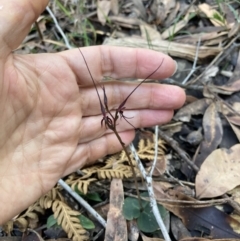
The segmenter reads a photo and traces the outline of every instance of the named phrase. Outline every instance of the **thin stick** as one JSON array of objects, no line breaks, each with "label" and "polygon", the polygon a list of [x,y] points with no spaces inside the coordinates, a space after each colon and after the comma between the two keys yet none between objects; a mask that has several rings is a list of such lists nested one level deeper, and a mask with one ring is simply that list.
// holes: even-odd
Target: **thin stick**
[{"label": "thin stick", "polygon": [[186,161],[189,166],[197,173],[199,170],[199,169],[188,157],[187,153],[180,148],[178,143],[173,139],[166,135],[163,131],[159,129],[159,134],[163,140],[167,142],[180,156],[184,161]]},{"label": "thin stick", "polygon": [[[207,71],[215,64],[216,64],[219,59],[221,59],[222,54],[223,55],[225,56],[231,52],[232,48],[237,46],[233,44],[235,43],[234,42],[239,38],[240,34],[239,34],[231,40],[228,44],[228,45],[224,47],[224,48],[212,61],[207,67],[208,68],[205,68],[203,72],[193,80],[192,79],[189,83],[188,81],[188,85],[196,83],[197,81],[203,77],[206,72]],[[223,51],[226,51],[226,54],[224,54],[225,52]]]},{"label": "thin stick", "polygon": [[149,173],[149,177],[150,175],[152,178],[153,172],[154,171],[158,158],[158,130],[159,128],[157,124],[155,127],[155,152],[154,159],[151,169]]},{"label": "thin stick", "polygon": [[182,81],[182,84],[186,84],[186,83],[192,75],[196,70],[196,66],[198,57],[199,49],[201,41],[201,38],[199,37],[197,46],[196,51],[194,62],[191,70],[187,77]]},{"label": "thin stick", "polygon": [[155,217],[158,224],[164,237],[165,241],[171,241],[170,237],[167,230],[165,226],[162,218],[160,214],[158,209],[156,200],[154,194],[152,183],[152,177],[148,175],[147,174],[139,158],[136,150],[133,144],[131,142],[130,146],[129,146],[134,156],[139,169],[146,183],[146,184],[150,199],[150,204]]},{"label": "thin stick", "polygon": [[66,36],[58,23],[58,22],[50,8],[47,6],[46,9],[53,20],[55,24],[55,25],[62,37],[64,41],[66,46],[68,49],[72,49],[73,48],[70,44],[67,37]]},{"label": "thin stick", "polygon": [[61,178],[58,182],[69,194],[79,202],[79,204],[83,206],[88,212],[92,214],[93,217],[105,228],[106,228],[106,222],[92,207],[80,196],[74,191],[72,190],[70,186],[65,183]]}]

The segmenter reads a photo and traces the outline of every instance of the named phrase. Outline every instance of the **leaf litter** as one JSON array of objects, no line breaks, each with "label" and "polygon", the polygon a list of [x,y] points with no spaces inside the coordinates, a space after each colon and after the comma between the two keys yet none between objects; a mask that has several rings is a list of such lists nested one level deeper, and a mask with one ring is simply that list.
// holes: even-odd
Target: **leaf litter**
[{"label": "leaf litter", "polygon": [[[178,61],[179,71],[172,77],[162,82],[177,85],[185,89],[188,102],[176,112],[171,123],[162,126],[158,146],[158,161],[154,173],[154,190],[157,201],[171,218],[166,220],[165,225],[170,227],[169,232],[173,240],[240,240],[240,234],[240,163],[239,159],[240,121],[240,59],[239,50],[240,2],[216,1],[189,2],[173,0],[165,0],[119,1],[115,0],[71,1],[55,0],[49,5],[72,46],[83,46],[100,44],[120,46],[148,48],[166,53]],[[99,225],[92,215],[85,210],[58,185],[23,212],[2,227],[2,238],[17,229],[23,233],[27,228],[37,229],[44,240],[53,238],[59,240],[69,237],[75,240],[128,240],[163,240],[160,230],[149,231],[138,225],[138,216],[129,221],[123,211],[124,200],[132,199],[136,201],[136,192],[131,171],[125,154],[122,152],[102,159],[94,165],[83,169],[66,177],[65,181],[95,209],[108,222],[106,230]],[[46,11],[39,18],[22,44],[15,52],[19,53],[58,52],[67,49],[53,21]],[[138,153],[147,170],[151,167],[154,157],[154,141],[153,128],[146,128],[137,132],[134,143],[138,148]],[[141,193],[147,192],[139,170],[134,166]],[[45,228],[48,218],[56,226]],[[192,69],[193,73],[185,85],[184,79]],[[149,201],[149,197],[142,197],[145,203]],[[196,60],[196,68],[193,70],[192,63]],[[151,217],[149,209],[144,215]],[[62,230],[65,232],[57,232],[52,230]],[[201,42],[198,49],[199,38]],[[80,220],[90,220],[85,222]]]}]

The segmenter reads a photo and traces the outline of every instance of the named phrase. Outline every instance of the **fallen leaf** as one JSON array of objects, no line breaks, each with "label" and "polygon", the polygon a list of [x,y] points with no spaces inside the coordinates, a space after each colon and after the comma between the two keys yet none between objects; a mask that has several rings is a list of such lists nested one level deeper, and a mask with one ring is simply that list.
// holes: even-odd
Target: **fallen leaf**
[{"label": "fallen leaf", "polygon": [[117,0],[111,0],[111,11],[112,11],[114,15],[118,15],[119,11],[119,1]]},{"label": "fallen leaf", "polygon": [[161,35],[158,30],[153,28],[151,25],[145,24],[144,23],[140,25],[141,36],[145,39],[150,42],[149,45],[151,45],[151,41],[158,39],[161,40]]},{"label": "fallen leaf", "polygon": [[111,1],[109,0],[98,0],[97,8],[97,12],[98,20],[103,24],[101,25],[105,25],[106,22],[108,17],[109,12],[111,8]]},{"label": "fallen leaf", "polygon": [[183,107],[178,111],[174,117],[174,120],[186,122],[189,122],[191,118],[192,115],[196,115],[203,114],[207,108],[212,102],[213,101],[205,98],[204,98],[191,103]]},{"label": "fallen leaf", "polygon": [[229,238],[220,239],[216,239],[208,238],[210,239],[206,238],[194,237],[187,237],[189,238],[185,238],[178,240],[181,241],[239,241],[239,239]]},{"label": "fallen leaf", "polygon": [[145,241],[164,241],[164,240],[159,238],[149,237],[145,236],[142,232],[141,234],[142,240]]},{"label": "fallen leaf", "polygon": [[[201,11],[206,14],[206,15],[215,27],[216,26],[226,26],[227,23],[226,22],[222,15],[212,7],[209,5],[205,3],[203,3],[198,6]],[[221,20],[219,19],[222,18]]]},{"label": "fallen leaf", "polygon": [[182,221],[177,217],[174,215],[172,215],[171,218],[171,230],[173,235],[175,239],[176,240],[180,240],[182,238],[191,237],[191,234],[190,233],[184,225]]},{"label": "fallen leaf", "polygon": [[[239,127],[235,125],[236,121],[237,120],[233,117],[237,117],[239,119],[239,117],[237,116],[229,117],[225,116],[225,117],[228,121],[237,138],[238,138],[239,143],[240,141],[240,129]],[[239,120],[237,121],[239,122]]]},{"label": "fallen leaf", "polygon": [[240,144],[238,144],[229,149],[222,148],[213,151],[207,158],[202,165],[196,177],[196,194],[198,198],[210,198],[222,195],[228,191],[239,185],[240,185],[240,158],[239,160],[240,152]]},{"label": "fallen leaf", "polygon": [[[182,203],[178,205],[164,205],[168,210],[172,212],[181,219],[185,226],[191,233],[192,235],[196,236],[203,235],[212,239],[221,238],[221,239],[226,238],[240,238],[240,234],[237,233],[233,227],[236,227],[240,225],[238,221],[227,214],[219,210],[215,207],[211,206],[212,207],[204,207],[199,208],[189,207],[189,204]],[[187,196],[177,191],[173,190],[168,192],[172,199],[178,200],[193,201],[198,201],[195,199]]]},{"label": "fallen leaf", "polygon": [[124,196],[123,189],[122,180],[120,179],[114,178],[111,183],[110,190],[110,206],[107,218],[107,223],[105,235],[105,241],[114,241],[127,240],[127,228],[126,221],[122,213],[122,208],[124,200]]},{"label": "fallen leaf", "polygon": [[139,234],[140,232],[136,222],[136,220],[131,220],[127,222],[128,230],[128,239],[132,241],[138,241],[139,239]]},{"label": "fallen leaf", "polygon": [[[219,86],[213,86],[217,89],[227,91],[229,92],[225,94],[229,94],[227,95],[231,94],[235,92],[238,92],[240,89],[240,79],[239,79],[235,81],[230,84]],[[238,78],[239,76],[240,72],[239,74],[238,72]],[[219,91],[214,91],[217,92],[221,92]]]},{"label": "fallen leaf", "polygon": [[221,120],[217,111],[216,105],[213,102],[207,109],[204,115],[203,120],[204,139],[201,144],[199,152],[200,153],[196,158],[195,163],[199,168],[210,153],[216,149],[221,142],[223,134],[223,132]]}]

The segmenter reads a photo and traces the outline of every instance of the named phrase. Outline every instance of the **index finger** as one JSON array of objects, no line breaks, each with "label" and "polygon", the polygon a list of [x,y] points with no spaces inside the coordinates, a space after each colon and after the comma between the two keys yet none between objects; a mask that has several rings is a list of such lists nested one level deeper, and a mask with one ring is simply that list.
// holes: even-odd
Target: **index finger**
[{"label": "index finger", "polygon": [[[150,77],[153,79],[162,79],[166,78],[170,76],[175,72],[176,68],[176,64],[174,60],[170,57],[162,53],[155,51],[146,49],[132,48],[121,47],[103,46],[95,46],[89,47],[80,48],[88,65],[91,73],[95,81],[98,82],[102,80],[103,76],[110,76],[113,78],[139,78],[143,79],[156,70],[162,61],[161,67]],[[83,58],[80,53],[78,49],[73,49],[75,50],[71,50],[59,53],[61,55],[66,59],[69,65],[77,76],[80,84],[85,85],[92,84],[92,80],[85,63]]]}]

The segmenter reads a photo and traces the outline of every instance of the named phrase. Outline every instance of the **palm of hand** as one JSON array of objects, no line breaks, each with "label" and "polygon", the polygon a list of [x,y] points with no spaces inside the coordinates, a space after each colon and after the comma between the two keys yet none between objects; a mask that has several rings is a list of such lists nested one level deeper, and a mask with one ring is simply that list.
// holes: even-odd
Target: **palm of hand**
[{"label": "palm of hand", "polygon": [[8,192],[17,191],[21,195],[22,189],[25,185],[34,184],[32,189],[27,189],[24,195],[39,196],[49,190],[65,172],[67,161],[71,159],[76,149],[80,135],[81,111],[81,104],[77,82],[68,66],[60,56],[46,55],[32,56],[16,56],[10,55],[7,60],[1,67],[5,70],[0,81],[1,84],[0,107],[2,115],[0,121],[0,166],[1,186],[4,186],[4,191]]}]

